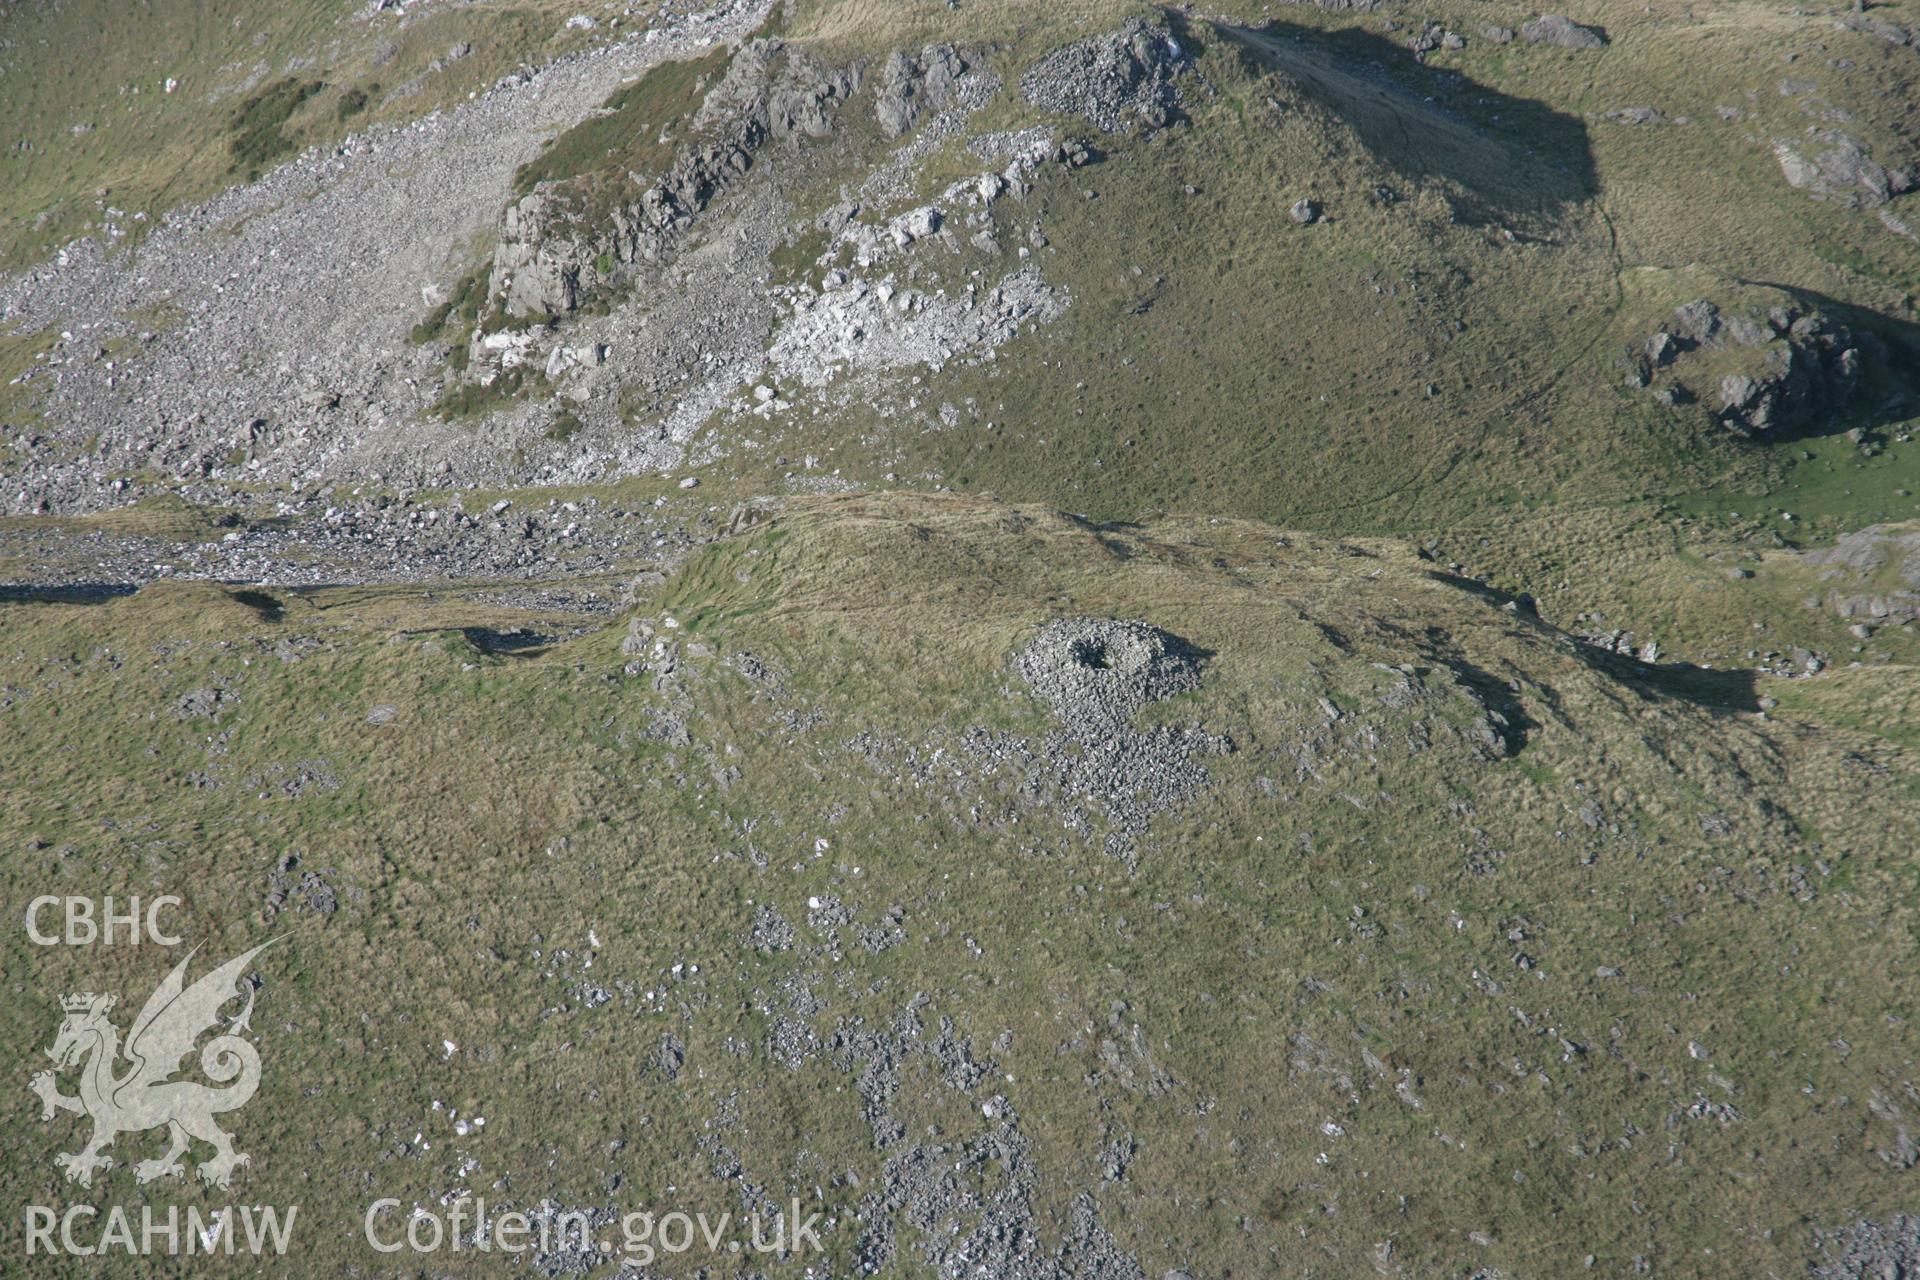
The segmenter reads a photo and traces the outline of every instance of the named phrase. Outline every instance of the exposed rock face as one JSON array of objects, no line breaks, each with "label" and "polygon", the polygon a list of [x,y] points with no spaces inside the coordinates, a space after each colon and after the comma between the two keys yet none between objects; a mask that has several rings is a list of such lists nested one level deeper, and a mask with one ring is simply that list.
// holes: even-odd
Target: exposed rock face
[{"label": "exposed rock face", "polygon": [[565,313],[578,306],[582,263],[591,259],[588,239],[577,234],[562,234],[562,222],[547,190],[537,190],[506,209],[489,281],[490,296],[500,299],[509,315],[524,316],[547,311]]},{"label": "exposed rock face", "polygon": [[1599,30],[1576,23],[1564,15],[1545,15],[1523,24],[1520,31],[1521,37],[1528,42],[1574,49],[1602,48],[1607,42],[1605,37]]},{"label": "exposed rock face", "polygon": [[1645,126],[1663,123],[1666,119],[1657,109],[1647,106],[1635,106],[1615,109],[1607,112],[1607,118],[1615,123],[1634,126]]},{"label": "exposed rock face", "polygon": [[1882,39],[1896,45],[1907,45],[1913,42],[1912,33],[1905,27],[1875,14],[1857,11],[1840,20],[1843,27]]},{"label": "exposed rock face", "polygon": [[1865,1220],[1818,1238],[1818,1243],[1824,1258],[1810,1269],[1817,1280],[1902,1280],[1920,1273],[1920,1215],[1897,1214],[1881,1222]]},{"label": "exposed rock face", "polygon": [[1872,159],[1857,140],[1835,129],[1811,129],[1804,142],[1794,143],[1778,139],[1774,144],[1774,153],[1788,184],[1816,196],[1841,201],[1853,207],[1874,207],[1914,188],[1917,179],[1909,168],[1890,171]]},{"label": "exposed rock face", "polygon": [[1459,50],[1465,47],[1465,38],[1458,33],[1445,27],[1441,23],[1429,20],[1423,24],[1420,30],[1408,40],[1408,47],[1418,61],[1424,62],[1429,54],[1442,50]]},{"label": "exposed rock face", "polygon": [[543,183],[506,211],[490,275],[489,295],[510,316],[563,315],[576,309],[603,268],[662,263],[678,248],[696,217],[732,183],[748,172],[763,145],[793,136],[822,137],[831,131],[833,111],[859,88],[856,68],[831,68],[777,40],[757,39],[744,46],[695,114],[690,136],[665,172],[647,181],[645,175],[628,175],[630,181],[647,183],[634,198],[617,204],[602,222],[584,225],[569,183]]},{"label": "exposed rock face", "polygon": [[1807,554],[1811,563],[1820,566],[1820,580],[1832,583],[1824,598],[1825,606],[1838,616],[1868,627],[1886,624],[1904,624],[1920,619],[1920,527],[1909,525],[1873,525],[1838,538],[1832,548]]},{"label": "exposed rock face", "polygon": [[887,138],[898,137],[912,129],[926,110],[936,110],[950,99],[955,82],[967,71],[968,62],[951,44],[929,44],[917,57],[898,50],[889,56],[881,71],[881,82],[876,92],[875,114]]},{"label": "exposed rock face", "polygon": [[1020,80],[1028,101],[1045,110],[1085,117],[1104,132],[1114,132],[1136,122],[1151,130],[1165,125],[1177,100],[1174,79],[1186,59],[1183,51],[1169,33],[1136,18],[1114,31],[1066,46],[1037,62]]},{"label": "exposed rock face", "polygon": [[1740,435],[1805,428],[1822,415],[1841,411],[1854,396],[1861,372],[1861,353],[1846,327],[1816,317],[1799,317],[1782,330],[1766,332],[1760,342],[1744,341],[1743,345],[1764,347],[1759,373],[1728,375],[1722,379],[1719,421]]},{"label": "exposed rock face", "polygon": [[888,233],[897,247],[904,248],[916,241],[935,235],[943,224],[944,216],[941,210],[933,206],[921,206],[900,215],[888,224]]},{"label": "exposed rock face", "polygon": [[[1661,394],[1669,404],[1702,399],[1720,424],[1742,436],[1774,435],[1806,429],[1824,417],[1844,413],[1860,385],[1865,351],[1879,354],[1879,340],[1872,334],[1857,335],[1833,317],[1784,305],[1766,310],[1724,311],[1710,299],[1697,298],[1674,309],[1672,322],[1628,350],[1628,384],[1639,388],[1665,381]],[[1708,389],[1688,389],[1686,378],[1708,377]]]},{"label": "exposed rock face", "polygon": [[1720,312],[1715,304],[1703,297],[1685,303],[1675,309],[1675,318],[1683,335],[1694,343],[1705,343],[1711,341],[1717,333],[1720,321]]}]

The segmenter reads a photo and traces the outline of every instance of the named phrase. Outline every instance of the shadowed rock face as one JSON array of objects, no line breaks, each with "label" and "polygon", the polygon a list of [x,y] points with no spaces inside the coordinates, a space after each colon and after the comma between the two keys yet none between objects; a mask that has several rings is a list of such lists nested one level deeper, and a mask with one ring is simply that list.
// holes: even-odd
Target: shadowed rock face
[{"label": "shadowed rock face", "polygon": [[[1775,436],[1807,430],[1845,413],[1860,387],[1867,357],[1883,358],[1883,346],[1873,333],[1857,334],[1837,318],[1784,300],[1769,309],[1724,307],[1704,296],[1680,305],[1655,333],[1627,351],[1629,387],[1654,387],[1667,404],[1702,402],[1718,424],[1743,437]],[[1721,370],[1715,377],[1702,372],[1711,366]],[[1728,356],[1737,367],[1726,369]]]}]

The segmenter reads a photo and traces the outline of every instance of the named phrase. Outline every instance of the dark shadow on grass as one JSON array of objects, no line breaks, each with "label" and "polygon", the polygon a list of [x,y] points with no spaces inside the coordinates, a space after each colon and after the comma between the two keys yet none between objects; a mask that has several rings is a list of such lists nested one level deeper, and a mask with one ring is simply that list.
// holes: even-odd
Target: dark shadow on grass
[{"label": "dark shadow on grass", "polygon": [[1596,647],[1582,645],[1580,657],[1586,665],[1644,693],[1677,699],[1711,711],[1752,713],[1759,712],[1758,673],[1752,670],[1707,668],[1687,663],[1650,664]]},{"label": "dark shadow on grass", "polygon": [[1477,222],[1519,213],[1552,213],[1592,198],[1599,185],[1587,128],[1579,118],[1466,78],[1462,73],[1425,67],[1403,44],[1357,28],[1326,31],[1275,21],[1260,28],[1212,25],[1254,75],[1271,77],[1277,118],[1311,105],[1338,117],[1355,131],[1371,153],[1411,179],[1448,182],[1466,199],[1455,203],[1462,221]]},{"label": "dark shadow on grass", "polygon": [[272,595],[264,591],[256,589],[240,589],[230,592],[231,596],[236,602],[253,610],[260,619],[267,622],[280,622],[284,616],[284,607],[280,601]]},{"label": "dark shadow on grass", "polygon": [[97,582],[50,585],[23,583],[0,584],[0,605],[11,604],[48,603],[92,605],[135,594],[140,584],[121,582]]},{"label": "dark shadow on grass", "polygon": [[[1758,712],[1757,674],[1752,670],[1707,668],[1685,663],[1652,664],[1581,641],[1575,647],[1577,658],[1589,668],[1643,694],[1675,698],[1709,710]],[[1477,580],[1437,570],[1431,577],[1475,595],[1509,613],[1534,620],[1542,629],[1553,630],[1549,624],[1539,620],[1532,596],[1510,595]],[[1431,656],[1460,673],[1458,660],[1452,655],[1436,653]],[[1487,701],[1494,695],[1463,675]],[[1498,698],[1508,698],[1504,683],[1500,683]]]},{"label": "dark shadow on grass", "polygon": [[1436,570],[1428,572],[1430,577],[1440,582],[1473,595],[1510,613],[1538,619],[1537,605],[1531,595],[1523,593],[1517,595],[1504,592],[1476,579],[1449,572]]},{"label": "dark shadow on grass", "polygon": [[523,654],[544,648],[554,642],[556,637],[518,628],[500,629],[481,627],[461,628],[463,637],[483,654]]}]

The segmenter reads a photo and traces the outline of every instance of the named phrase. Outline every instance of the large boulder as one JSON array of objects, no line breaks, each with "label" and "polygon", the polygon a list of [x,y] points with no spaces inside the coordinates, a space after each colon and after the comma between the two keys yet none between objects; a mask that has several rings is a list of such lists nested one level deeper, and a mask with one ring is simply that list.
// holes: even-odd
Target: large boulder
[{"label": "large boulder", "polygon": [[1788,184],[1819,197],[1837,200],[1856,207],[1873,207],[1914,188],[1915,176],[1909,169],[1889,170],[1873,159],[1858,140],[1836,129],[1810,129],[1803,141],[1776,140],[1773,149],[1777,161]]},{"label": "large boulder", "polygon": [[1520,35],[1527,42],[1573,49],[1586,49],[1603,47],[1608,41],[1601,30],[1580,24],[1565,16],[1556,14],[1540,16],[1522,25]]}]

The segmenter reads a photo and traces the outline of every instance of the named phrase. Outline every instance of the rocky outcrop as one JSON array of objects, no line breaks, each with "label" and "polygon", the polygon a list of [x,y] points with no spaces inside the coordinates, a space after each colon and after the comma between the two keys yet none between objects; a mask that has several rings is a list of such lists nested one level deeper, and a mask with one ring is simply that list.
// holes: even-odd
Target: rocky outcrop
[{"label": "rocky outcrop", "polygon": [[1564,15],[1544,15],[1521,25],[1520,37],[1527,42],[1573,49],[1586,49],[1603,47],[1607,42],[1603,33],[1597,29],[1579,24]]},{"label": "rocky outcrop", "polygon": [[599,213],[587,198],[588,179],[544,182],[505,211],[489,280],[489,298],[507,317],[561,316],[577,309],[590,292],[637,264],[660,265],[677,250],[697,216],[735,181],[747,174],[764,145],[794,136],[821,137],[832,131],[834,113],[859,88],[857,67],[833,68],[776,39],[748,41],[707,95],[669,166],[660,175],[624,175],[635,193]]},{"label": "rocky outcrop", "polygon": [[1822,416],[1844,411],[1859,386],[1863,357],[1855,336],[1847,327],[1823,316],[1782,313],[1771,315],[1764,325],[1745,317],[1725,326],[1734,342],[1763,352],[1757,372],[1727,374],[1721,379],[1719,417],[1721,424],[1741,435],[1802,429]]},{"label": "rocky outcrop", "polygon": [[883,66],[875,98],[875,114],[886,137],[896,138],[911,130],[925,112],[938,109],[950,99],[955,85],[968,69],[968,62],[951,44],[931,44],[916,57],[901,50],[892,53]]},{"label": "rocky outcrop", "polygon": [[1065,46],[1037,62],[1021,79],[1021,89],[1030,102],[1043,110],[1084,117],[1104,132],[1114,132],[1136,123],[1149,130],[1166,125],[1177,102],[1175,79],[1187,57],[1171,34],[1136,17],[1114,31]]},{"label": "rocky outcrop", "polygon": [[1819,579],[1827,586],[1823,599],[1825,606],[1839,617],[1867,630],[1885,624],[1905,624],[1920,620],[1920,525],[1911,524],[1875,525],[1839,537],[1832,548],[1807,553],[1807,563],[1817,567]]},{"label": "rocky outcrop", "polygon": [[1899,46],[1913,44],[1913,34],[1905,27],[1878,15],[1856,10],[1841,20],[1839,24],[1842,28],[1873,36]]},{"label": "rocky outcrop", "polygon": [[1874,160],[1858,140],[1835,129],[1811,129],[1802,142],[1776,141],[1772,149],[1788,184],[1819,197],[1843,202],[1852,207],[1875,207],[1915,188],[1916,175],[1910,166],[1890,170]]},{"label": "rocky outcrop", "polygon": [[1857,334],[1836,318],[1792,305],[1726,310],[1708,298],[1697,298],[1674,309],[1671,319],[1629,349],[1627,383],[1636,388],[1654,387],[1666,404],[1702,403],[1720,425],[1744,437],[1775,436],[1811,428],[1821,420],[1846,412],[1859,388],[1867,356],[1884,357],[1879,338],[1870,333]]},{"label": "rocky outcrop", "polygon": [[506,209],[489,277],[488,296],[510,316],[523,317],[539,312],[566,313],[578,306],[583,265],[593,259],[589,241],[581,235],[567,234],[548,183]]},{"label": "rocky outcrop", "polygon": [[1882,1221],[1862,1219],[1839,1231],[1815,1234],[1819,1259],[1810,1269],[1815,1280],[1902,1280],[1920,1272],[1920,1215],[1896,1214]]}]

